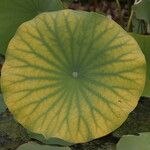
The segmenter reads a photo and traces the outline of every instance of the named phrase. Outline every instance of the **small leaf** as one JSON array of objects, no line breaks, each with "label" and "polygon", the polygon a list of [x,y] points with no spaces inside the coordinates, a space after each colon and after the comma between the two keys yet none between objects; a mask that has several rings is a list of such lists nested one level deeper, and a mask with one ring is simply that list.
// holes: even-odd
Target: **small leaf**
[{"label": "small leaf", "polygon": [[145,81],[146,66],[144,56],[136,41],[116,23],[112,20],[99,14],[81,11],[65,10],[47,13],[43,13],[32,20],[25,23],[20,26],[10,43],[7,50],[5,62],[2,69],[2,90],[6,104],[18,122],[31,131],[42,135],[47,139],[54,138],[58,138],[71,143],[79,143],[88,141],[105,135],[111,132],[120,126],[125,121],[129,114],[136,106],[143,90]]},{"label": "small leaf", "polygon": [[145,96],[150,97],[150,35],[143,35],[132,33],[131,34],[130,32],[131,36],[133,36],[141,48],[141,49],[143,52],[146,58],[147,66],[147,73],[145,86],[144,91],[142,95]]},{"label": "small leaf", "polygon": [[62,147],[50,146],[37,144],[37,143],[30,142],[22,145],[18,148],[16,149],[19,150],[72,150],[68,147]]},{"label": "small leaf", "polygon": [[121,138],[117,145],[117,150],[150,150],[150,132],[144,132],[146,133],[141,133],[137,136],[133,135],[126,135]]},{"label": "small leaf", "polygon": [[50,145],[57,145],[66,146],[70,146],[74,143],[69,143],[60,139],[56,138],[54,138],[46,139],[43,135],[30,132],[29,130],[28,133],[28,134],[30,138],[35,139],[45,144]]},{"label": "small leaf", "polygon": [[148,23],[150,23],[150,0],[140,0],[137,4],[133,5],[133,9],[135,12],[137,18],[140,19],[144,20]]},{"label": "small leaf", "polygon": [[33,18],[40,13],[49,11],[53,11],[61,9],[63,9],[63,6],[61,0],[0,0],[0,53],[4,55],[10,40],[14,35],[18,27],[24,22],[29,20]]},{"label": "small leaf", "polygon": [[6,108],[7,108],[3,100],[3,97],[0,93],[0,113],[1,113],[5,112]]}]

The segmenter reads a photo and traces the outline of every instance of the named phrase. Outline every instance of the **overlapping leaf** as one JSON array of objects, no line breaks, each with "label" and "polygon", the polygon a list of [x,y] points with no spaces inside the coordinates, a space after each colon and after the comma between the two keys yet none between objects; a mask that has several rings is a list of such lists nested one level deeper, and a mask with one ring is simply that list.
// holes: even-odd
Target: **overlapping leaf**
[{"label": "overlapping leaf", "polygon": [[135,11],[136,15],[136,16],[138,19],[142,19],[146,21],[148,23],[150,23],[150,0],[140,0],[140,1],[136,3],[138,4],[133,5],[133,10]]},{"label": "overlapping leaf", "polygon": [[29,131],[28,132],[28,136],[32,139],[34,139],[43,143],[44,144],[49,145],[53,145],[66,146],[70,146],[74,143],[70,143],[65,141],[61,139],[55,138],[51,138],[47,139],[41,134],[33,133]]},{"label": "overlapping leaf", "polygon": [[145,96],[150,97],[150,36],[148,35],[143,35],[132,33],[131,34],[135,39],[138,43],[142,50],[146,58],[147,66],[147,73],[145,87],[142,95]]},{"label": "overlapping leaf", "polygon": [[36,143],[30,142],[31,143],[27,143],[22,145],[18,148],[16,149],[19,150],[72,150],[68,147],[59,147],[53,146],[41,145]]},{"label": "overlapping leaf", "polygon": [[15,36],[11,41],[7,50],[6,59],[2,72],[2,89],[5,101],[10,110],[21,124],[33,132],[41,134],[48,139],[51,138],[59,138],[72,143],[76,143],[88,141],[105,135],[111,132],[120,126],[124,122],[128,115],[135,107],[143,90],[145,79],[145,60],[144,56],[135,40],[118,25],[108,18],[95,13],[82,12],[67,10],[55,12],[44,13],[32,20],[22,25],[18,30]]},{"label": "overlapping leaf", "polygon": [[118,142],[117,146],[117,150],[149,150],[150,148],[150,132],[144,132],[146,133],[141,133],[138,135],[127,135],[123,136],[119,142]]},{"label": "overlapping leaf", "polygon": [[4,55],[10,40],[14,35],[18,27],[24,22],[29,20],[33,18],[40,13],[44,12],[57,10],[62,9],[63,9],[63,4],[62,6],[61,0],[0,0],[0,53]]}]

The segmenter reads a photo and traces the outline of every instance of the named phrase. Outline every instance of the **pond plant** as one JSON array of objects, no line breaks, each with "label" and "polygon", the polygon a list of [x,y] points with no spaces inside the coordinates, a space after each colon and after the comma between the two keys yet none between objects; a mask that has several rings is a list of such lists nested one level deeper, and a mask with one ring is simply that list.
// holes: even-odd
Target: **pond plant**
[{"label": "pond plant", "polygon": [[[127,32],[119,25],[111,19],[106,16],[97,13],[65,9],[61,1],[44,0],[43,2],[40,0],[27,0],[21,1],[15,0],[13,4],[9,0],[0,2],[0,8],[3,8],[0,17],[2,19],[6,7],[10,4],[9,6],[12,11],[12,22],[8,18],[0,26],[0,40],[2,44],[1,53],[5,55],[5,61],[1,73],[1,88],[4,101],[10,111],[13,115],[16,121],[29,131],[32,137],[38,137],[51,141],[50,144],[58,144],[63,146],[87,142],[97,138],[102,137],[110,133],[119,127],[127,118],[129,114],[137,106],[140,96],[150,96],[149,87],[149,81],[150,73],[148,69],[149,63],[149,53],[147,44],[149,41],[149,36],[143,36]],[[30,143],[21,146],[18,150],[24,150],[26,146],[30,149],[65,149],[61,148],[42,146],[35,143]],[[5,30],[1,30],[4,26],[4,23],[11,23]],[[30,13],[26,13],[27,10],[30,9]],[[10,32],[6,31],[10,28]],[[15,12],[21,12],[20,14]]]}]

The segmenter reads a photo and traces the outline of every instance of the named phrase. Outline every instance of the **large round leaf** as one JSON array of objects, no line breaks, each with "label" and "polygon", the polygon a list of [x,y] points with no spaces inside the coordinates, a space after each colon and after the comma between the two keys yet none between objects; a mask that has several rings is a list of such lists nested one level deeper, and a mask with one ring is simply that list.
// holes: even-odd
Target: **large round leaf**
[{"label": "large round leaf", "polygon": [[143,89],[145,80],[145,59],[138,45],[133,38],[126,33],[122,28],[113,21],[105,17],[95,13],[71,11],[72,10],[65,10],[56,12],[44,13],[32,20],[23,24],[18,30],[15,36],[11,41],[8,48],[6,56],[6,61],[2,70],[2,89],[5,101],[9,108],[16,118],[23,126],[36,133],[42,134],[47,138],[59,138],[74,143],[83,142],[103,136],[114,130],[124,122],[128,115],[136,106]]},{"label": "large round leaf", "polygon": [[0,53],[4,55],[10,40],[14,35],[18,27],[19,26],[24,22],[29,20],[33,18],[40,13],[43,12],[56,10],[63,9],[63,4],[62,6],[61,0],[0,0]]},{"label": "large round leaf", "polygon": [[141,48],[141,49],[145,56],[146,57],[147,69],[146,81],[144,90],[142,95],[145,96],[150,97],[150,35],[143,35],[132,33],[130,33],[135,39],[138,43]]}]

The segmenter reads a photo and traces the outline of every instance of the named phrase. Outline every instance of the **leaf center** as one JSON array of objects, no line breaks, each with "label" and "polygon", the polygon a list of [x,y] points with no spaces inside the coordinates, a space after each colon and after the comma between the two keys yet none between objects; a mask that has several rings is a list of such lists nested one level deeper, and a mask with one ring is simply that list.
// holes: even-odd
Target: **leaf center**
[{"label": "leaf center", "polygon": [[75,78],[79,77],[78,76],[78,71],[77,73],[76,71],[72,73],[72,76]]}]

